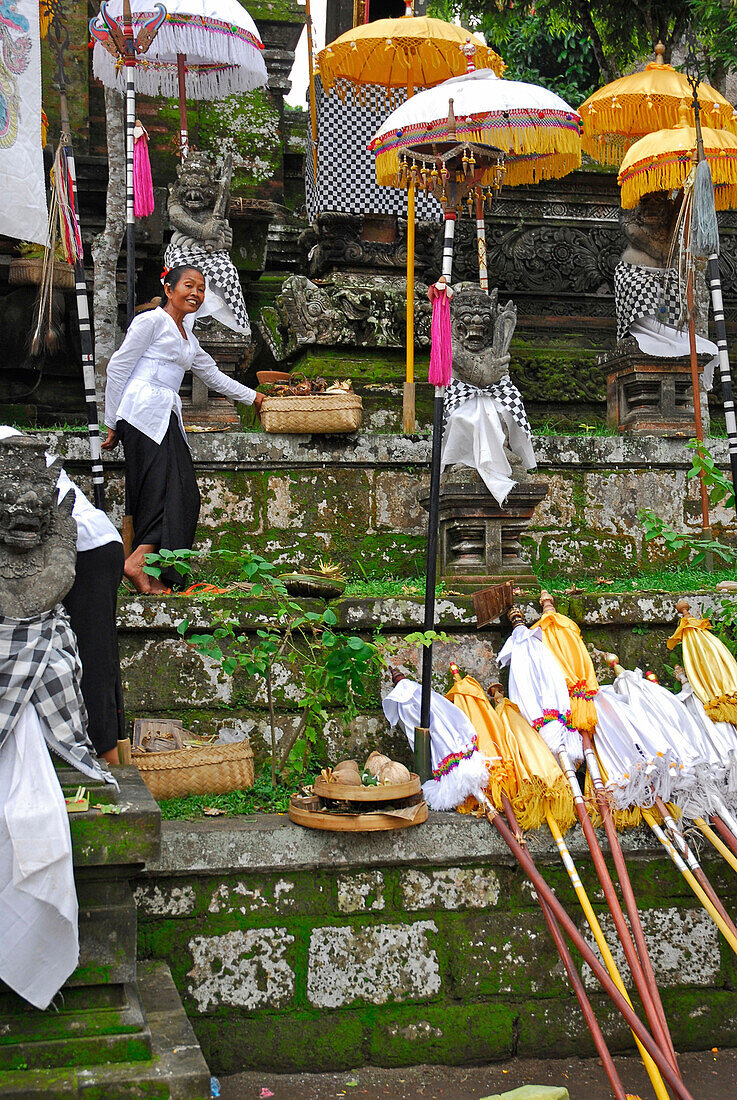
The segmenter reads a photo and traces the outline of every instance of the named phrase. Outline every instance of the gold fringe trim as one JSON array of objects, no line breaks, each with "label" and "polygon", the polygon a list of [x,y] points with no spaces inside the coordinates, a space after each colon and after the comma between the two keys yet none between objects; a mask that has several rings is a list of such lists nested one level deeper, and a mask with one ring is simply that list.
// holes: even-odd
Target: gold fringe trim
[{"label": "gold fringe trim", "polygon": [[[511,158],[505,162],[504,185],[514,186],[561,178],[581,165],[581,143],[577,131],[551,127],[529,128],[512,126],[483,128],[459,135],[459,142],[465,140],[478,143],[488,143],[504,150]],[[375,157],[377,182],[379,186],[399,187],[400,170],[399,157],[400,147],[378,152]],[[496,167],[482,174],[478,182],[483,186],[491,186],[496,180]],[[411,139],[411,143],[419,142],[424,137],[421,133]]]},{"label": "gold fringe trim", "polygon": [[737,724],[737,695],[722,695],[708,701],[705,705],[705,709],[710,718],[715,722],[725,722],[733,724]]},{"label": "gold fringe trim", "polygon": [[581,731],[594,731],[597,723],[597,713],[593,701],[572,697],[571,700],[571,724]]},{"label": "gold fringe trim", "polygon": [[[635,207],[643,195],[658,191],[680,190],[691,170],[693,157],[688,153],[675,150],[671,157],[665,153],[662,158],[646,167],[635,165],[619,175],[618,179],[621,189],[621,205],[625,210]],[[710,158],[707,152],[714,185],[715,206],[717,210],[733,209],[737,205],[737,151],[733,154],[722,154],[717,158]]]}]

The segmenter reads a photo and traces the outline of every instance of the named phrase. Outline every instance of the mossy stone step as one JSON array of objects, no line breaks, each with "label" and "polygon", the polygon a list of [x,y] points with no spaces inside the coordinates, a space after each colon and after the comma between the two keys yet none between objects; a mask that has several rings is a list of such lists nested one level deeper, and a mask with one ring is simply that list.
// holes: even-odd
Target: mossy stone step
[{"label": "mossy stone step", "polygon": [[46,1069],[120,1062],[145,1061],[151,1058],[151,1038],[135,985],[109,987],[116,995],[117,1005],[85,1009],[75,1005],[72,1009],[64,1002],[57,1006],[59,1010],[50,1009],[44,1012],[31,1008],[18,997],[12,1009],[8,1003],[0,1016],[0,1071],[20,1068]]},{"label": "mossy stone step", "polygon": [[0,1071],[0,1099],[5,1100],[210,1100],[210,1073],[182,1005],[166,963],[140,963],[138,986],[145,1019],[150,1030],[152,1047],[150,1058],[53,1069],[35,1069]]}]

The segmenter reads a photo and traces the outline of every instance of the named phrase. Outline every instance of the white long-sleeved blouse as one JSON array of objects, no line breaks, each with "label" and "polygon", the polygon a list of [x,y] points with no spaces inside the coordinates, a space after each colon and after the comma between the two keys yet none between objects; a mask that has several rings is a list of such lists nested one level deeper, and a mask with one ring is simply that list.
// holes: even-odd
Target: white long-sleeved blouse
[{"label": "white long-sleeved blouse", "polygon": [[213,358],[202,349],[192,330],[194,320],[190,317],[184,317],[187,339],[182,336],[174,320],[161,306],[134,317],[123,342],[108,362],[105,396],[105,424],[112,429],[123,419],[160,445],[166,433],[172,412],[176,414],[183,434],[182,406],[178,391],[187,369],[202,379],[209,388],[229,398],[252,405],[256,395],[254,390],[238,383],[219,370]]}]

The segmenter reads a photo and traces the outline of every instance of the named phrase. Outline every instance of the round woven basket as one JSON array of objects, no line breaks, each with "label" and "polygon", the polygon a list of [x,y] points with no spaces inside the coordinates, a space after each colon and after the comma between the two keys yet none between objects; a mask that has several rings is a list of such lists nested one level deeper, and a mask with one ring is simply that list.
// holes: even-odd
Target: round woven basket
[{"label": "round woven basket", "polygon": [[252,749],[248,740],[237,742],[208,745],[154,753],[147,753],[134,750],[132,754],[132,762],[138,767],[142,777],[154,798],[159,799],[185,796],[192,794],[219,794],[252,787],[254,782],[254,766]]},{"label": "round woven basket", "polygon": [[[20,257],[11,259],[8,271],[8,282],[12,285],[40,285],[42,281],[43,263],[42,258],[26,257]],[[63,261],[56,260],[54,264],[53,279],[53,286],[61,290],[73,289],[75,285],[74,269],[71,265]]]},{"label": "round woven basket", "polygon": [[360,427],[362,415],[362,399],[353,393],[339,394],[325,394],[298,396],[265,396],[260,411],[261,422],[265,432],[297,434],[329,434],[355,432]]}]

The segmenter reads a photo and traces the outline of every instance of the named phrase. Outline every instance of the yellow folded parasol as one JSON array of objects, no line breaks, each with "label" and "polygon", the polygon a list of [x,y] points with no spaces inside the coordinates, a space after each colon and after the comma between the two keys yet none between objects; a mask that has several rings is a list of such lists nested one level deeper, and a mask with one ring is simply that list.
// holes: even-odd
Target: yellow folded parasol
[{"label": "yellow folded parasol", "polygon": [[688,614],[690,607],[687,601],[681,599],[676,606],[683,616],[673,635],[667,641],[668,648],[672,649],[680,642],[682,646],[684,667],[690,683],[712,721],[733,723],[737,722],[737,662],[729,650],[711,631],[711,624],[708,619],[699,619]]},{"label": "yellow folded parasol", "polygon": [[[686,75],[663,63],[664,46],[659,42],[655,50],[657,59],[646,66],[644,71],[622,77],[597,90],[578,108],[583,120],[583,150],[600,163],[619,165],[626,150],[645,135],[675,126],[678,121],[680,106],[691,104],[692,92]],[[737,114],[731,104],[713,87],[700,81],[697,88],[705,124],[716,129],[726,129],[737,134]]]},{"label": "yellow folded parasol", "polygon": [[[681,110],[679,124],[671,129],[663,129],[642,138],[630,147],[623,158],[617,179],[621,188],[621,205],[625,210],[635,207],[643,195],[658,191],[672,191],[682,189],[694,166],[697,143],[697,135],[691,110],[684,106]],[[702,126],[705,158],[709,164],[714,185],[714,201],[716,210],[733,209],[737,204],[737,134],[728,130]]]},{"label": "yellow folded parasol", "polygon": [[[502,793],[506,794],[512,802],[517,797],[519,789],[513,764],[509,759],[508,747],[503,744],[504,730],[481,685],[472,676],[461,677],[458,667],[452,664],[451,669],[455,681],[445,696],[464,712],[471,722],[477,735],[479,751],[486,758],[489,777],[486,793],[495,808],[502,809]],[[471,812],[478,806],[477,800],[471,797],[459,808],[461,812]]]},{"label": "yellow folded parasol", "polygon": [[593,700],[600,689],[591,658],[584,644],[578,626],[569,618],[556,612],[549,594],[543,590],[540,597],[543,610],[542,616],[532,629],[540,627],[544,643],[554,655],[563,669],[571,701],[571,722],[580,731],[593,731],[597,723],[597,713]]},{"label": "yellow folded parasol", "polygon": [[381,86],[386,89],[399,88],[408,89],[410,94],[415,87],[427,88],[466,71],[466,58],[461,49],[470,39],[476,47],[475,62],[477,68],[490,68],[500,77],[506,66],[498,54],[465,28],[430,17],[409,16],[376,20],[349,30],[325,47],[317,56],[319,72],[325,89],[328,95],[336,84],[339,93],[348,87],[355,89],[360,100],[362,86]]}]

